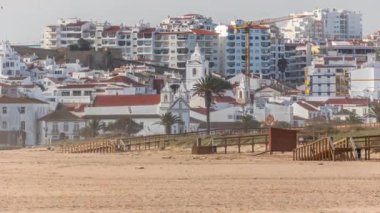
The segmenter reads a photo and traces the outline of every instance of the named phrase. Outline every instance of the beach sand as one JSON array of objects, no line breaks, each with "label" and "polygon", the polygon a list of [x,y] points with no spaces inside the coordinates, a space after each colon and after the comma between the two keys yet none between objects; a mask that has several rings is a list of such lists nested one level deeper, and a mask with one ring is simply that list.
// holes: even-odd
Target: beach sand
[{"label": "beach sand", "polygon": [[0,151],[0,212],[141,212],[380,212],[380,161],[360,162],[293,162],[290,153],[265,154],[255,156],[251,153],[235,154],[222,154],[198,156],[189,154],[190,150],[172,150],[110,154],[64,154],[44,149],[22,149],[24,150]]}]

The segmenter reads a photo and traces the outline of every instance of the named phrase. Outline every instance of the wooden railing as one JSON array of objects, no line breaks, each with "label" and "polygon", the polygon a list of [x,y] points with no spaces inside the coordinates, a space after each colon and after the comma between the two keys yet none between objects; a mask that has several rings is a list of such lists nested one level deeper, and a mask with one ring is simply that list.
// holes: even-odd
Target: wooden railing
[{"label": "wooden railing", "polygon": [[332,142],[332,139],[327,137],[316,141],[312,143],[307,144],[294,149],[293,154],[293,160],[310,161],[331,160],[335,161],[336,160],[344,161],[361,160],[361,152],[364,151],[364,160],[371,160],[371,151],[380,151],[380,135],[373,135],[371,136],[360,136],[350,137],[344,138],[334,142]]},{"label": "wooden railing", "polygon": [[330,160],[334,160],[333,147],[332,141],[330,137],[326,137],[316,141],[302,146],[297,148],[293,151],[293,160],[310,161]]},{"label": "wooden railing", "polygon": [[265,146],[265,151],[267,151],[268,147],[268,134],[254,134],[252,135],[231,136],[220,137],[216,137],[212,139],[212,146],[217,147],[223,147],[224,149],[224,153],[227,154],[227,147],[232,146],[237,146],[238,150],[238,153],[242,152],[241,151],[241,146],[251,145],[251,151],[254,152],[255,150],[255,145],[260,144],[264,144]]},{"label": "wooden railing", "polygon": [[104,140],[100,141],[95,141],[79,144],[66,145],[62,145],[61,149],[60,151],[64,153],[112,153],[117,151],[118,145],[119,145],[117,141],[113,140]]}]

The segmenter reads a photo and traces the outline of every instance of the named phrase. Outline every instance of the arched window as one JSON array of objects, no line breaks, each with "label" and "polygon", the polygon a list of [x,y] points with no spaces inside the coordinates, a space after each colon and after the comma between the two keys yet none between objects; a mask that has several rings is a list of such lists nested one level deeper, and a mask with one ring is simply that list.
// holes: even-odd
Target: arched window
[{"label": "arched window", "polygon": [[164,102],[168,102],[168,96],[166,95],[164,95]]},{"label": "arched window", "polygon": [[192,72],[194,77],[195,75],[196,77],[197,71],[197,69],[195,68],[193,68]]}]

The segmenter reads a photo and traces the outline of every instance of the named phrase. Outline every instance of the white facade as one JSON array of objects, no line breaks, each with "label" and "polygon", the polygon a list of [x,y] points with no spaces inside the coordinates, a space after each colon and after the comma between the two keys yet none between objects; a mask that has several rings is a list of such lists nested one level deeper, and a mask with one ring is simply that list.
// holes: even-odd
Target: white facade
[{"label": "white facade", "polygon": [[305,94],[312,96],[326,96],[330,97],[341,96],[347,96],[349,91],[349,71],[357,68],[356,60],[353,57],[327,56],[322,58],[317,58],[313,61],[311,66],[307,67],[306,72],[306,79],[305,83],[306,89]]},{"label": "white facade", "polygon": [[203,16],[204,15],[196,14],[187,14],[182,16],[172,17],[168,16],[168,17],[161,21],[160,26],[164,31],[171,32],[183,32],[190,31],[194,29],[202,29],[210,31],[213,31],[216,24],[214,24],[212,18]]},{"label": "white facade", "polygon": [[2,131],[19,131],[25,133],[25,142],[24,140],[26,146],[33,146],[38,144],[39,137],[37,129],[38,129],[37,120],[43,116],[49,113],[50,109],[48,104],[35,99],[27,98],[15,98],[4,96],[0,97],[0,123]]},{"label": "white facade", "polygon": [[370,62],[366,64],[360,69],[350,71],[350,95],[353,97],[364,97],[372,99],[380,99],[380,62]]},{"label": "white facade", "polygon": [[21,76],[23,75],[25,70],[26,70],[26,65],[22,60],[20,55],[13,49],[8,41],[4,41],[0,42],[0,75],[3,77],[16,77]]},{"label": "white facade", "polygon": [[198,80],[205,77],[210,74],[209,66],[209,62],[205,59],[203,55],[201,54],[200,47],[197,45],[195,48],[194,52],[191,56],[190,61],[189,59],[186,63],[186,89],[191,90]]},{"label": "white facade", "polygon": [[303,18],[290,20],[286,24],[282,30],[285,38],[295,42],[304,41],[314,41],[318,42],[322,41],[326,39],[333,40],[337,40],[362,39],[362,14],[356,12],[344,10],[330,9],[316,9],[311,12],[312,16],[307,16]]}]

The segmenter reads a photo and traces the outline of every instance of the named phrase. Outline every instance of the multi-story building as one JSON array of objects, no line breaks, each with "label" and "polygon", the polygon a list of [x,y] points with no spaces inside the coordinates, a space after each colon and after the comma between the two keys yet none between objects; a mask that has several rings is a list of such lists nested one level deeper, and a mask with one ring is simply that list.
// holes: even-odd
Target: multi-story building
[{"label": "multi-story building", "polygon": [[92,46],[96,49],[101,48],[117,48],[121,49],[125,58],[135,60],[140,59],[153,60],[153,43],[155,28],[150,28],[148,24],[140,23],[130,27],[123,25],[112,25],[108,22],[97,22],[83,21],[76,19],[60,19],[57,25],[50,25],[46,27],[43,34],[42,47],[47,49],[64,48],[77,43],[80,38],[90,41]]},{"label": "multi-story building", "polygon": [[95,35],[96,27],[94,23],[87,21],[82,21],[76,18],[70,18],[68,19],[59,19],[57,25],[50,25],[45,28],[43,34],[42,47],[48,49],[60,48],[64,48],[69,46],[73,44],[77,44],[77,41],[81,38],[89,40],[95,40]]},{"label": "multi-story building", "polygon": [[23,75],[23,72],[27,69],[26,65],[22,60],[20,55],[13,49],[8,41],[3,41],[1,42],[0,43],[0,76],[3,77],[17,77]]},{"label": "multi-story building", "polygon": [[357,68],[356,58],[348,56],[342,56],[330,55],[323,57],[314,59],[311,66],[307,67],[305,71],[305,94],[312,96],[327,96],[331,97],[342,96],[349,96],[349,71]]},{"label": "multi-story building", "polygon": [[18,144],[19,145],[33,146],[38,144],[38,139],[40,136],[36,130],[38,129],[37,120],[48,113],[49,113],[50,108],[49,104],[32,98],[21,98],[5,96],[0,96],[0,114],[1,132],[7,132],[11,134],[14,132],[18,132],[20,136]]},{"label": "multi-story building", "polygon": [[[220,68],[226,76],[232,76],[245,71],[246,51],[246,40],[245,38],[246,34],[245,29],[236,29],[235,26],[244,23],[243,21],[239,20],[240,21],[232,22],[230,26],[221,25],[217,26],[216,31],[221,35],[220,39],[225,40],[219,43],[219,48],[221,48],[221,52],[219,54],[222,59],[223,63]],[[271,44],[269,27],[258,25],[252,25],[250,28],[250,70],[255,74],[267,77],[271,75],[271,68],[272,64],[271,59]]]},{"label": "multi-story building", "polygon": [[369,43],[365,42],[357,41],[359,42],[347,41],[331,41],[320,47],[321,54],[327,54],[330,52],[334,52],[339,56],[350,56],[355,58],[358,65],[360,65],[367,62],[369,58],[368,59],[369,54],[372,54],[376,52],[376,47],[374,46],[369,45]]},{"label": "multi-story building", "polygon": [[350,95],[353,97],[363,97],[373,99],[380,99],[380,62],[373,57],[370,61],[364,64],[358,69],[350,71]]},{"label": "multi-story building", "polygon": [[165,65],[171,68],[185,69],[186,65],[186,62],[194,51],[196,46],[198,45],[202,54],[204,55],[205,59],[210,62],[210,70],[214,71],[218,71],[218,34],[214,32],[201,29],[196,29],[186,32],[156,32],[154,40],[154,61],[160,62]]},{"label": "multi-story building", "polygon": [[209,31],[214,31],[216,24],[214,24],[212,18],[203,16],[204,15],[196,14],[188,14],[184,15],[175,17],[170,17],[170,16],[166,18],[160,23],[160,27],[163,31],[170,32],[187,32],[196,29],[203,29]]},{"label": "multi-story building", "polygon": [[311,44],[293,43],[284,43],[284,52],[283,56],[287,63],[287,67],[282,77],[282,79],[291,85],[297,86],[304,83],[305,73],[305,67],[311,65],[312,55],[312,49]]},{"label": "multi-story building", "polygon": [[310,15],[303,18],[289,20],[285,25],[283,31],[285,38],[290,40],[294,42],[303,41],[314,41],[318,42],[322,41],[326,39],[331,40],[337,40],[360,39],[362,38],[362,14],[352,11],[332,9],[316,9],[311,12]]}]

